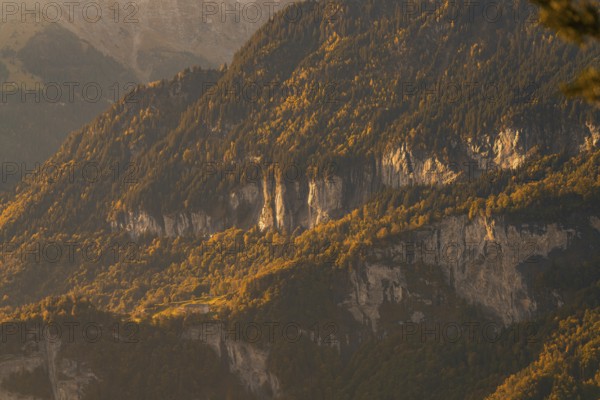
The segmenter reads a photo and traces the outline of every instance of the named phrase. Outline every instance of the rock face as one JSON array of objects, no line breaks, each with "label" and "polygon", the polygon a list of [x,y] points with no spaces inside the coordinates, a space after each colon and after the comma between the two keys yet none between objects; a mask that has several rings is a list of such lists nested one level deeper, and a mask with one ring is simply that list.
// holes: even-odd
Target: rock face
[{"label": "rock face", "polygon": [[[44,340],[36,343],[30,342],[25,346],[35,349],[24,353],[3,356],[0,360],[0,382],[7,378],[10,374],[23,371],[33,372],[37,368],[42,367],[47,372],[52,391],[52,395],[55,400],[79,400],[84,398],[83,390],[90,381],[98,379],[89,368],[80,364],[76,361],[60,356],[61,341]],[[8,400],[36,400],[32,397],[10,392],[0,388],[0,398]]]},{"label": "rock face", "polygon": [[459,174],[457,171],[453,171],[450,166],[443,164],[439,159],[432,157],[418,157],[409,149],[405,146],[401,146],[395,150],[389,152],[382,157],[377,164],[377,169],[383,184],[388,187],[397,188],[414,184],[445,184],[450,183],[457,179]]},{"label": "rock face", "polygon": [[508,129],[500,132],[495,142],[494,143],[493,152],[495,156],[494,159],[495,164],[504,169],[509,168],[515,169],[524,162],[526,155],[526,150],[522,139],[521,138],[521,132]]},{"label": "rock face", "polygon": [[274,374],[268,371],[267,362],[269,352],[235,337],[229,337],[225,327],[221,324],[211,324],[192,327],[188,328],[182,335],[183,338],[189,340],[199,340],[209,345],[228,366],[229,370],[235,374],[251,393],[252,392],[260,398],[277,398],[280,394],[280,387],[279,382]]},{"label": "rock face", "polygon": [[[221,356],[226,358],[231,372],[235,373],[251,392],[261,395],[277,397],[279,394],[279,384],[275,375],[268,371],[267,364],[268,352],[259,350],[256,346],[243,342],[225,341],[221,343]],[[268,388],[266,394],[263,394],[266,388]]]},{"label": "rock face", "polygon": [[380,306],[385,302],[392,303],[400,303],[403,299],[403,295],[408,287],[405,277],[400,268],[395,268],[389,265],[373,263],[364,267],[361,272],[354,270],[350,272],[350,280],[352,288],[349,298],[345,304],[347,308],[358,322],[371,327],[373,331],[377,331],[377,324],[380,318],[379,311]]},{"label": "rock face", "polygon": [[[533,149],[547,148],[546,144],[536,138],[540,131],[525,134],[523,130],[507,128],[496,135],[494,139],[487,137],[480,140],[454,144],[459,154],[464,154],[464,161],[443,162],[440,158],[419,153],[403,145],[349,168],[334,167],[335,172],[319,177],[311,178],[301,175],[288,179],[280,174],[266,174],[259,180],[241,183],[222,194],[218,206],[211,209],[190,210],[168,215],[151,215],[141,210],[127,212],[109,221],[113,230],[126,230],[133,238],[143,234],[159,235],[173,237],[187,235],[209,235],[234,226],[244,229],[257,225],[262,229],[272,228],[291,231],[297,228],[308,229],[328,220],[339,218],[368,201],[373,194],[387,188],[398,188],[414,185],[445,185],[460,180],[471,179],[486,171],[497,169],[513,169],[519,167],[526,159]],[[574,153],[597,142],[597,127],[589,126],[582,130],[577,130],[566,149]],[[548,151],[556,150],[551,146]]]},{"label": "rock face", "polygon": [[[377,330],[379,318],[379,308],[385,303],[401,303],[409,297],[428,298],[421,304],[430,305],[435,299],[433,290],[412,287],[406,276],[418,264],[440,271],[447,285],[461,298],[488,311],[505,325],[532,318],[538,309],[538,301],[528,284],[523,269],[538,263],[552,252],[567,250],[576,238],[580,236],[578,230],[565,228],[557,224],[533,226],[519,226],[507,224],[501,219],[486,220],[480,217],[470,222],[467,217],[452,217],[421,231],[412,233],[407,239],[380,250],[376,250],[368,257],[369,261],[356,267],[350,275],[351,290],[343,306],[349,310],[357,321]],[[412,312],[424,314],[427,318],[427,313],[415,306]],[[593,228],[597,221],[596,217],[592,217],[589,224]]]}]

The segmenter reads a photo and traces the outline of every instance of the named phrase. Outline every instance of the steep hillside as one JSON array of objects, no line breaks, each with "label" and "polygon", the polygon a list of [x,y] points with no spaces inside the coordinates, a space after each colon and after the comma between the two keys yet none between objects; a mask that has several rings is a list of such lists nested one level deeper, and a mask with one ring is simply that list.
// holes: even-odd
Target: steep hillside
[{"label": "steep hillside", "polygon": [[499,399],[563,398],[596,398],[600,396],[599,367],[600,363],[599,354],[600,347],[598,331],[600,330],[599,309],[595,308],[579,313],[559,322],[556,332],[535,361],[521,372],[512,376],[488,399],[492,400]]}]

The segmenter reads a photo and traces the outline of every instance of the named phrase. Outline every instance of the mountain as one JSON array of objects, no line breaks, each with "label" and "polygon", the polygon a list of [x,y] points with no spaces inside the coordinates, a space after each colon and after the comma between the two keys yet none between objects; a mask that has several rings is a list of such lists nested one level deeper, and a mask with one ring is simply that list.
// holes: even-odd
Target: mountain
[{"label": "mountain", "polygon": [[[28,371],[2,390],[23,392],[26,380],[45,381],[51,392],[80,383],[83,395],[69,388],[73,398],[191,398],[216,396],[305,399],[422,399],[541,398],[579,392],[581,398],[597,398],[595,319],[598,303],[600,218],[598,108],[558,94],[559,84],[598,59],[599,48],[592,46],[581,52],[529,21],[528,2],[499,2],[502,18],[490,20],[491,4],[441,3],[435,13],[406,11],[397,1],[345,1],[332,13],[322,2],[302,3],[298,21],[283,12],[261,27],[235,55],[231,64],[218,70],[190,68],[171,79],[140,86],[83,128],[70,134],[56,154],[3,198],[0,225],[4,255],[0,284],[5,321],[94,323],[112,333],[96,346],[85,340],[37,344],[28,360],[18,342],[7,350],[8,362],[28,365]],[[566,339],[577,354],[548,363]],[[191,355],[179,364],[168,357],[170,352]],[[212,392],[205,383],[212,372],[219,383]]]},{"label": "mountain", "polygon": [[[289,4],[290,0],[278,0],[270,2],[233,1],[229,0],[217,3],[206,1],[197,2],[186,0],[171,1],[145,0],[144,1],[119,4],[109,1],[94,2],[92,6],[81,5],[68,14],[71,18],[64,18],[60,21],[61,25],[104,54],[109,55],[120,63],[135,71],[139,82],[148,82],[171,76],[188,66],[199,65],[206,67],[216,67],[230,61],[235,51],[263,24]],[[290,16],[294,15],[294,11],[288,11]]]},{"label": "mountain", "polygon": [[[150,1],[119,3],[108,1],[76,3],[26,1],[4,5],[0,30],[0,113],[3,123],[0,129],[0,162],[18,166],[18,179],[56,151],[68,133],[81,127],[139,84],[170,77],[186,67],[200,65],[206,68],[215,67],[230,61],[233,54],[275,11],[282,9],[288,2],[257,3],[173,1]],[[11,176],[2,178],[2,187],[10,187],[17,179]]]}]

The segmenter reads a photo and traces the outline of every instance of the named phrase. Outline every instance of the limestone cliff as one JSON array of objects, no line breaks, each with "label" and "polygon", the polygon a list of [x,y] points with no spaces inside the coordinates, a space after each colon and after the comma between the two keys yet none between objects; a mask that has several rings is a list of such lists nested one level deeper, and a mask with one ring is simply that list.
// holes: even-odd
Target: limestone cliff
[{"label": "limestone cliff", "polygon": [[199,340],[211,347],[217,354],[227,365],[230,371],[236,375],[249,391],[255,394],[260,398],[275,398],[280,395],[280,386],[276,376],[272,372],[268,371],[267,362],[269,354],[268,350],[259,348],[236,337],[230,338],[225,330],[226,328],[220,324],[210,324],[210,329],[207,329],[205,325],[187,328],[183,333],[182,337],[186,340]]},{"label": "limestone cliff", "polygon": [[[423,279],[423,274],[410,280],[406,277],[419,265],[440,272],[445,284],[459,297],[487,311],[505,325],[533,318],[544,299],[538,299],[527,281],[527,269],[537,266],[554,251],[560,252],[568,250],[576,239],[592,242],[598,239],[597,232],[592,229],[597,219],[592,217],[584,235],[576,227],[568,228],[555,223],[535,225],[513,225],[501,219],[490,219],[478,218],[472,221],[463,216],[449,218],[406,236],[405,240],[398,240],[388,247],[374,250],[368,254],[367,261],[356,266],[350,274],[351,289],[343,306],[349,310],[357,321],[371,327],[376,332],[380,317],[379,308],[385,303],[400,304],[410,298],[411,313],[428,318],[426,307],[436,301],[435,285],[428,284],[424,287],[416,284]],[[555,303],[544,307],[555,307],[560,304],[560,294],[555,293]]]},{"label": "limestone cliff", "polygon": [[[0,358],[0,382],[8,378],[9,374],[25,371],[31,372],[40,366],[47,372],[54,400],[79,400],[84,398],[84,389],[91,381],[98,379],[90,368],[80,362],[66,358],[61,353],[61,340],[46,340],[35,342],[27,342],[23,352],[19,353],[6,355]],[[34,400],[37,398],[7,391],[0,387],[0,398],[8,400]]]},{"label": "limestone cliff", "polygon": [[[554,146],[539,138],[543,130],[524,131],[516,128],[508,128],[498,133],[495,138],[489,136],[479,140],[471,140],[464,143],[456,143],[457,155],[453,161],[443,161],[440,157],[411,149],[405,145],[398,146],[377,157],[366,159],[360,164],[345,168],[335,166],[335,172],[313,179],[301,174],[289,180],[279,174],[265,173],[261,180],[249,182],[242,182],[222,195],[223,201],[211,209],[188,210],[168,215],[151,215],[142,210],[132,210],[108,221],[113,230],[126,230],[133,238],[145,233],[173,237],[185,235],[209,235],[231,227],[248,228],[257,224],[261,229],[273,228],[290,231],[297,228],[308,229],[328,220],[339,218],[368,201],[375,193],[387,188],[398,188],[414,185],[445,185],[460,180],[472,179],[484,172],[495,169],[515,169],[536,152],[548,153],[556,150]],[[581,129],[575,129],[569,145],[565,147],[566,151],[574,153],[586,146],[595,146],[597,142],[597,128],[592,125]]]}]

